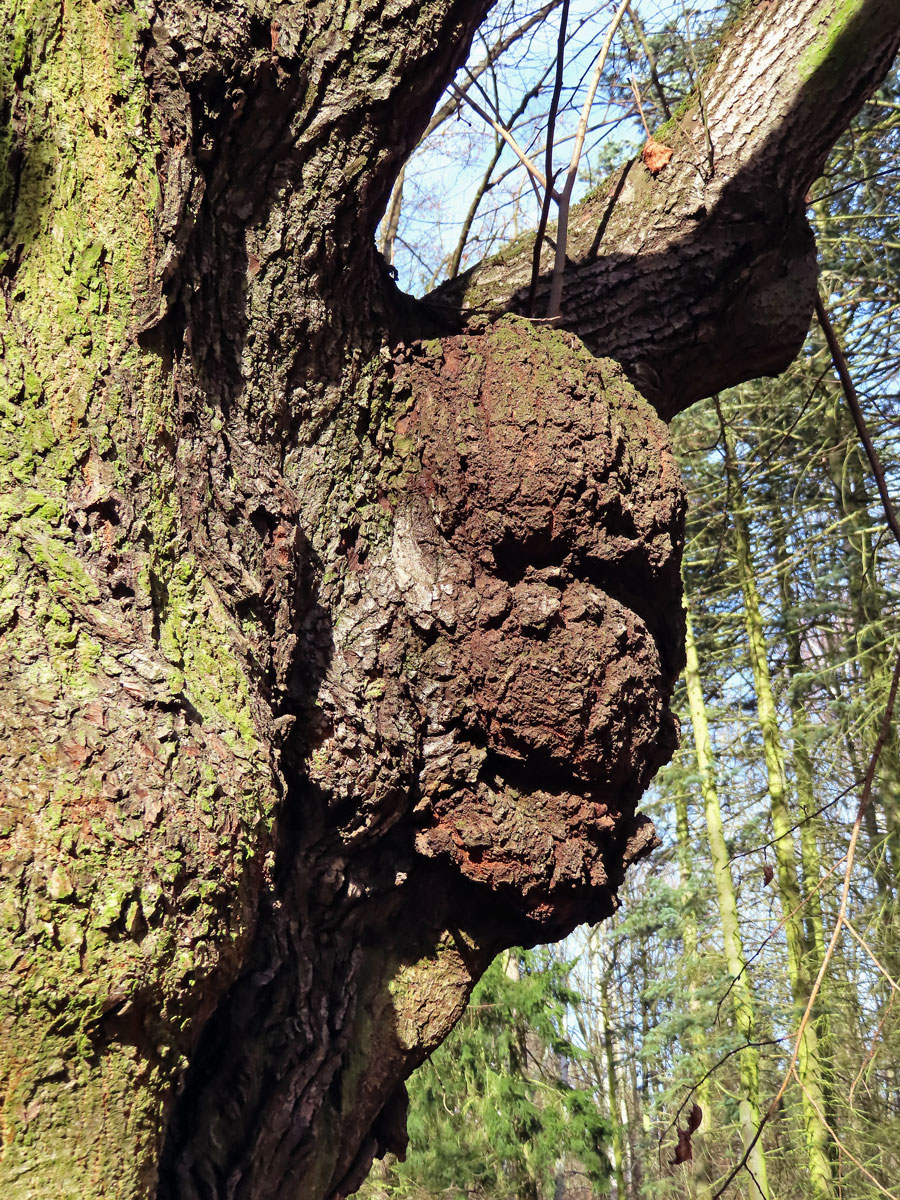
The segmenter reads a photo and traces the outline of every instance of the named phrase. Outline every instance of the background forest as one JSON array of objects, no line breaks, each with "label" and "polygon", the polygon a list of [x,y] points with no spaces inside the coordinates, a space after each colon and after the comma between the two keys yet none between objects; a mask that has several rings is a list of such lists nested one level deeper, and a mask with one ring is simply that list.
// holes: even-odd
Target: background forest
[{"label": "background forest", "polygon": [[[867,454],[819,322],[789,372],[709,399],[675,419],[673,433],[689,497],[684,577],[689,618],[687,665],[676,699],[682,747],[645,799],[663,846],[629,875],[615,921],[578,931],[563,945],[503,955],[487,972],[455,1034],[411,1080],[410,1151],[405,1162],[379,1162],[360,1194],[367,1200],[439,1197],[490,1200],[585,1200],[600,1198],[748,1196],[752,1198],[900,1196],[900,762],[893,704],[900,644],[899,550],[880,491],[900,497],[900,341],[900,81],[895,71],[836,150],[809,199],[820,257],[820,291],[846,357],[873,450]],[[510,143],[560,185],[577,138],[577,119],[613,8],[556,2],[537,7],[502,4],[396,190],[382,228],[382,251],[409,290],[426,291],[553,211]],[[575,190],[592,187],[654,134],[664,144],[665,124],[698,81],[730,7],[642,6],[624,4],[578,157]]]}]

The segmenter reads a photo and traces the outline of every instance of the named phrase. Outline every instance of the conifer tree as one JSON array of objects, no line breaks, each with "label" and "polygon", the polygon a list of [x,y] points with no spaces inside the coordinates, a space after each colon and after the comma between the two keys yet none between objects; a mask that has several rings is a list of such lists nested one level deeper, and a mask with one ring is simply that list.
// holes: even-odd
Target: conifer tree
[{"label": "conifer tree", "polygon": [[365,1188],[361,1196],[373,1200],[377,1191],[389,1197],[439,1193],[449,1200],[553,1200],[560,1178],[572,1175],[599,1187],[608,1181],[610,1122],[603,1115],[591,1084],[584,1084],[583,1055],[567,1032],[567,1010],[579,1002],[568,980],[568,966],[546,951],[518,951],[497,958],[483,977],[459,1026],[411,1080],[410,1151],[405,1163],[394,1163],[388,1176]]}]

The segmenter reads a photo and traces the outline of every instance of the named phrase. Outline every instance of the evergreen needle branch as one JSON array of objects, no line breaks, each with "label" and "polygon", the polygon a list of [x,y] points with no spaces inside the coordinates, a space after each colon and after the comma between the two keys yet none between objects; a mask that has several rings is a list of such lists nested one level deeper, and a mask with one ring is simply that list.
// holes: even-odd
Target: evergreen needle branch
[{"label": "evergreen needle branch", "polygon": [[892,994],[879,1023],[873,1035],[870,1047],[852,1083],[847,1096],[848,1106],[851,1112],[854,1108],[854,1099],[856,1090],[861,1080],[875,1057],[878,1044],[891,1016],[895,998]]},{"label": "evergreen needle branch", "polygon": [[834,365],[839,377],[861,441],[865,449],[877,486],[889,527],[900,546],[900,525],[890,496],[881,462],[870,435],[860,406],[858,396],[851,378],[847,361],[822,299],[817,291],[815,303],[816,316],[825,336]]},{"label": "evergreen needle branch", "polygon": [[858,943],[887,981],[893,991],[900,993],[900,985],[896,982],[885,968],[866,941],[856,930],[848,919],[844,916],[843,923],[852,936]]},{"label": "evergreen needle branch", "polygon": [[795,1037],[792,1056],[779,1089],[759,1124],[754,1136],[720,1188],[712,1195],[711,1200],[720,1200],[747,1162],[766,1125],[776,1112],[796,1066],[804,1033],[845,922],[855,855],[864,817],[868,807],[878,763],[890,731],[900,678],[900,654],[897,655],[888,697],[879,733],[869,763],[861,796],[846,855],[843,885],[839,909],[833,931],[811,990],[805,1010]]}]

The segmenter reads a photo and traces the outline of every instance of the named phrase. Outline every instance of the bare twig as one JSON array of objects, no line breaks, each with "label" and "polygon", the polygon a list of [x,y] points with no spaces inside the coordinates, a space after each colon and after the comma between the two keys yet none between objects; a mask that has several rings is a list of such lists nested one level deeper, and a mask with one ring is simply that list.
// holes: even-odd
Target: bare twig
[{"label": "bare twig", "polygon": [[835,873],[845,859],[846,854],[835,862],[791,911],[783,915],[781,919],[746,960],[739,974],[731,977],[728,986],[717,1002],[715,1021],[718,1022],[722,1006],[741,975],[748,971],[753,962],[757,959],[767,944],[785,927],[786,923],[803,910],[809,902],[815,892],[821,890],[830,877]]},{"label": "bare twig", "polygon": [[888,525],[896,541],[900,544],[900,525],[890,496],[881,462],[871,438],[860,406],[858,396],[850,375],[848,364],[821,297],[817,291],[815,303],[816,316],[825,336],[834,365],[839,377],[861,441],[865,449],[876,482]]},{"label": "bare twig", "polygon": [[562,295],[562,286],[566,260],[567,230],[571,198],[584,145],[591,110],[614,36],[629,5],[630,0],[621,0],[609,27],[600,50],[582,110],[564,185],[557,201],[559,210],[557,228],[556,250],[547,315],[552,320],[559,315]]},{"label": "bare twig", "polygon": [[722,1054],[715,1064],[691,1084],[684,1098],[673,1116],[663,1130],[658,1139],[659,1152],[661,1156],[664,1139],[677,1124],[684,1110],[704,1083],[711,1079],[723,1064],[735,1055],[748,1048],[760,1048],[779,1045],[785,1038],[767,1038],[759,1041],[745,1041]]},{"label": "bare twig", "polygon": [[[504,143],[499,139],[496,144],[495,151],[484,173],[481,183],[474,194],[465,218],[448,270],[448,279],[454,279],[458,275],[462,259],[473,223],[479,207],[486,194],[505,177],[504,173],[496,179],[491,179],[501,155]],[[522,97],[516,109],[509,118],[510,127],[523,114],[531,100],[535,98],[543,84],[543,75],[541,80]],[[517,169],[511,166],[510,170]]]},{"label": "bare twig", "polygon": [[856,780],[830,801],[802,817],[784,833],[765,842],[754,846],[747,850],[734,852],[728,859],[729,865],[743,858],[758,854],[775,845],[784,838],[789,836],[802,827],[804,823],[814,819],[842,800],[859,784],[860,780]]},{"label": "bare twig", "polygon": [[690,27],[689,12],[682,1],[682,12],[684,18],[688,49],[693,66],[698,101],[705,137],[710,175],[715,174],[715,165],[714,150],[710,134],[702,88],[702,75],[696,57]]},{"label": "bare twig", "polygon": [[659,77],[655,58],[648,43],[641,22],[629,3],[626,10],[630,21],[637,37],[644,52],[650,72],[652,82],[660,102],[665,119],[668,121],[672,115]]},{"label": "bare twig", "polygon": [[543,188],[547,188],[547,181],[544,175],[532,160],[520,146],[509,130],[500,122],[483,108],[457,85],[453,84],[450,91],[460,100],[467,104],[503,138],[514,152],[531,177]]},{"label": "bare twig", "polygon": [[554,182],[553,157],[555,126],[563,80],[565,57],[565,49],[569,9],[569,0],[564,0],[561,16],[557,47],[555,81],[548,118],[546,142],[545,174],[550,186],[545,187],[543,200],[533,253],[532,273],[526,312],[529,316],[533,315],[540,268],[541,255],[551,203],[553,199],[552,187]]},{"label": "bare twig", "polygon": [[[551,1],[530,15],[518,26],[507,35],[498,39],[488,50],[484,58],[468,71],[470,80],[474,81],[497,61],[501,55],[535,26],[541,23],[562,0],[549,0]],[[421,141],[425,140],[456,112],[457,104],[451,99],[442,104],[434,115],[423,133]]]},{"label": "bare twig", "polygon": [[645,116],[634,70],[632,68],[630,83],[632,94],[634,98],[638,114],[647,139],[649,140],[651,136],[649,128]]}]

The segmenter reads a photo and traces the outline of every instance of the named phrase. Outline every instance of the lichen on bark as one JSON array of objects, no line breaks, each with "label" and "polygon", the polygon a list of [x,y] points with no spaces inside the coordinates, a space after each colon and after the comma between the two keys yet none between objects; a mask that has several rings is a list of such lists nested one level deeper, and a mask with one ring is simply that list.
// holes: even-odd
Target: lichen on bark
[{"label": "lichen on bark", "polygon": [[142,301],[153,292],[159,131],[147,100],[142,60],[149,20],[113,4],[11,4],[3,15],[12,40],[0,86],[10,137],[3,149],[2,365],[0,371],[0,631],[2,922],[0,1006],[0,1174],[5,1194],[145,1194],[153,1185],[166,1106],[192,1043],[192,1021],[207,1012],[239,961],[253,917],[247,902],[247,859],[260,851],[259,825],[272,798],[271,770],[258,739],[228,620],[191,566],[172,486],[174,466],[166,437],[172,386],[159,355],[138,345],[132,333]]}]

